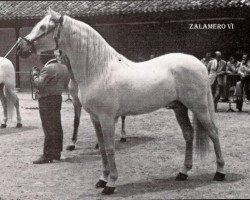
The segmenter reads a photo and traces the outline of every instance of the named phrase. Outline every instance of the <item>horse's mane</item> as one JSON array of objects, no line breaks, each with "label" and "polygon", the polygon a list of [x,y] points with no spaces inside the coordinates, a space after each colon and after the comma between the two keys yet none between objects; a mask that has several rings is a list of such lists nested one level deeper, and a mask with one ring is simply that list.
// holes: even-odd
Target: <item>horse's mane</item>
[{"label": "horse's mane", "polygon": [[84,65],[85,76],[90,77],[97,76],[103,74],[107,70],[110,63],[115,59],[122,59],[126,62],[131,62],[120,54],[110,46],[100,34],[90,26],[83,22],[74,19],[68,16],[65,16],[63,26],[67,33],[66,34],[65,39],[68,43],[66,48],[74,49],[74,52],[70,55],[75,58],[73,62],[77,62],[77,66],[79,62],[79,64]]}]

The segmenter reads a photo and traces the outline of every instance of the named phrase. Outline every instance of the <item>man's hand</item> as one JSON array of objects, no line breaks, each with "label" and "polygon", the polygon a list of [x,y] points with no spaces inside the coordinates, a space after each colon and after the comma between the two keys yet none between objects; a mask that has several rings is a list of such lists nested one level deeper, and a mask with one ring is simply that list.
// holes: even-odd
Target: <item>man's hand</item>
[{"label": "man's hand", "polygon": [[40,72],[39,68],[35,67],[33,67],[32,70],[32,76],[37,76]]},{"label": "man's hand", "polygon": [[241,79],[244,79],[246,75],[244,74],[240,74]]}]

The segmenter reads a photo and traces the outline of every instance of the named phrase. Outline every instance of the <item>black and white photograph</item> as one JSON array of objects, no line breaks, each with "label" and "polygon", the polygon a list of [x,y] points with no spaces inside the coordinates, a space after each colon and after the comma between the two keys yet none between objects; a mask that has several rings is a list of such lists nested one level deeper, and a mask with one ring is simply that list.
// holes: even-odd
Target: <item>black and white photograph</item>
[{"label": "black and white photograph", "polygon": [[0,1],[0,164],[0,200],[155,200],[178,199],[250,199],[250,20],[250,0],[108,0],[100,1]]}]

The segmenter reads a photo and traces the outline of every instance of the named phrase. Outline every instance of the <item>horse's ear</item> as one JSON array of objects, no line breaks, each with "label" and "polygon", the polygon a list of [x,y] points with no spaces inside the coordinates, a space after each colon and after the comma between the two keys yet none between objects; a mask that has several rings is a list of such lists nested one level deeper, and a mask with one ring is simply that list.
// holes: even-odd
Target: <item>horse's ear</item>
[{"label": "horse's ear", "polygon": [[49,7],[48,6],[47,13],[49,15],[51,15],[51,10],[53,10]]},{"label": "horse's ear", "polygon": [[51,20],[55,20],[55,21],[59,19],[61,16],[61,15],[53,10],[49,7],[48,9],[48,13],[51,17]]}]

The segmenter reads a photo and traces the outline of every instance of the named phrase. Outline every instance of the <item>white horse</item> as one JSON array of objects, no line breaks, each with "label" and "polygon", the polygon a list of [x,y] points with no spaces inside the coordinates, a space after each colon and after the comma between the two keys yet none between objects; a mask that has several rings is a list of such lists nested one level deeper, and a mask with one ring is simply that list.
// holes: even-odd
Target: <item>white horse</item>
[{"label": "white horse", "polygon": [[12,63],[9,59],[1,57],[0,58],[0,97],[3,108],[3,112],[4,116],[3,120],[1,124],[1,128],[6,128],[7,124],[8,118],[12,118],[14,107],[16,108],[17,119],[17,123],[16,127],[21,129],[22,125],[20,112],[19,105],[19,99],[15,92],[15,71],[14,67]]},{"label": "white horse", "polygon": [[[84,109],[89,113],[94,126],[99,143],[100,150],[102,158],[103,170],[99,181],[97,182],[96,187],[104,187],[103,194],[112,194],[115,189],[115,183],[118,178],[118,174],[115,159],[115,144],[114,135],[116,122],[119,116],[136,115],[151,112],[167,106],[173,108],[178,122],[182,130],[186,143],[186,151],[184,164],[176,178],[178,180],[183,180],[187,179],[187,175],[193,164],[193,136],[196,132],[196,147],[201,156],[205,155],[208,149],[209,138],[213,141],[217,162],[217,170],[213,180],[224,180],[224,161],[222,155],[217,128],[214,122],[214,106],[206,67],[196,58],[190,55],[179,53],[173,53],[161,56],[145,62],[137,63],[131,61],[126,58],[113,49],[95,30],[88,25],[84,23],[67,16],[63,16],[51,10],[47,14],[22,41],[18,49],[20,56],[27,57],[33,53],[51,49],[58,47],[66,53],[72,63],[72,72],[76,80],[79,87],[79,91],[78,95]],[[188,115],[188,108],[194,113],[194,126],[191,125]]]}]

